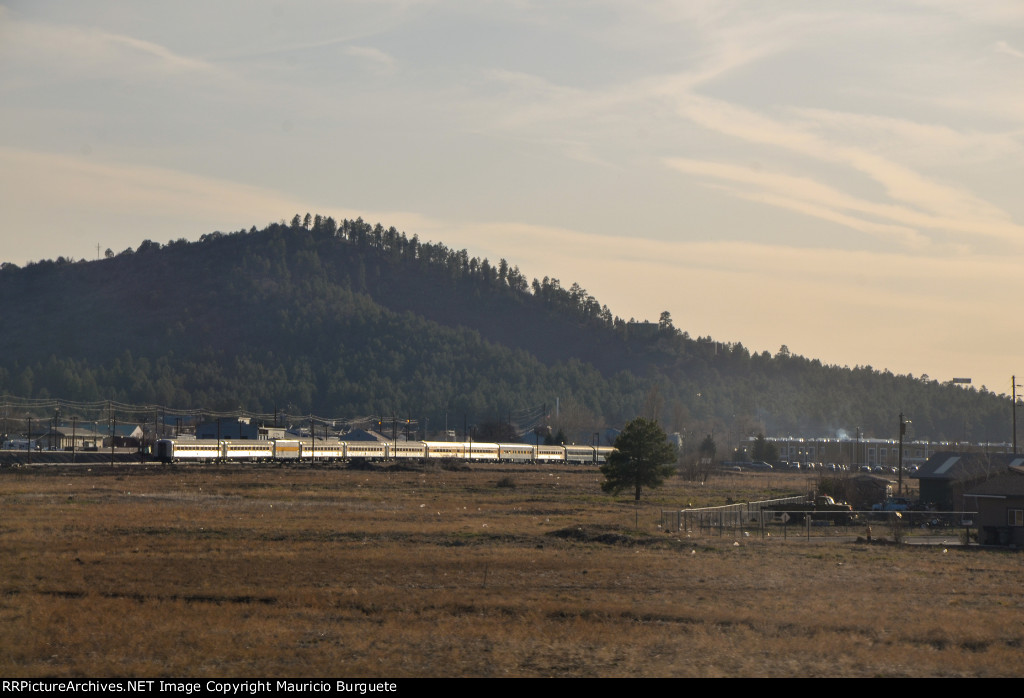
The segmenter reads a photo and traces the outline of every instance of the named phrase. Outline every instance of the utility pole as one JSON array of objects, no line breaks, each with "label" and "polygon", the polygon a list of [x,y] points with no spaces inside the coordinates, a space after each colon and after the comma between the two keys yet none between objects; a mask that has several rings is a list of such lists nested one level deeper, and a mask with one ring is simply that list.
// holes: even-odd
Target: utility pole
[{"label": "utility pole", "polygon": [[903,441],[907,424],[912,423],[908,420],[904,420],[904,416],[902,411],[899,416],[899,468],[898,491],[899,496],[902,496],[903,462]]},{"label": "utility pole", "polygon": [[1011,379],[1012,389],[1012,408],[1013,430],[1013,454],[1017,455],[1018,451],[1017,444],[1017,425],[1016,408],[1017,404],[1016,389],[1017,387],[1021,387],[1016,382],[1015,374]]}]

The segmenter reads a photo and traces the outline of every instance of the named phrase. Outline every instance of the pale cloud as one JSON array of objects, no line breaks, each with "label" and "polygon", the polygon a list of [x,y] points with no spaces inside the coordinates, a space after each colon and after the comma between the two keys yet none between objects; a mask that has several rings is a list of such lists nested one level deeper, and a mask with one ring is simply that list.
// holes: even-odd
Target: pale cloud
[{"label": "pale cloud", "polygon": [[346,47],[345,51],[348,55],[365,60],[374,67],[378,71],[387,73],[392,72],[397,68],[398,62],[394,57],[385,52],[373,47],[365,46],[353,46]]},{"label": "pale cloud", "polygon": [[594,89],[586,89],[554,83],[540,76],[507,70],[487,70],[483,75],[488,82],[503,85],[509,92],[501,98],[501,112],[496,117],[491,127],[501,130],[519,131],[529,128],[553,124],[573,124],[589,119],[597,119],[625,106],[634,103],[645,96],[642,87],[634,85],[619,85]]},{"label": "pale cloud", "polygon": [[1024,280],[1015,280],[1024,254],[1005,256],[977,256],[969,262],[955,256],[923,257],[915,252],[852,250],[817,247],[811,248],[735,240],[654,240],[621,235],[600,235],[572,229],[510,222],[477,222],[469,224],[437,220],[429,226],[439,232],[447,230],[454,240],[481,240],[475,247],[487,247],[486,241],[501,239],[494,249],[500,249],[507,242],[528,257],[544,258],[552,254],[564,258],[576,258],[581,267],[603,260],[613,269],[623,264],[645,267],[649,264],[679,271],[702,269],[725,273],[760,271],[768,275],[785,266],[802,271],[788,278],[800,283],[805,279],[814,283],[827,279],[837,282],[889,282],[912,285],[931,280],[940,283],[980,283],[994,276],[1024,285]]},{"label": "pale cloud", "polygon": [[[984,235],[1019,245],[1024,239],[1024,227],[1014,222],[1009,214],[968,191],[933,181],[907,167],[859,146],[831,141],[812,132],[806,123],[791,124],[718,100],[690,95],[679,103],[680,114],[705,128],[751,143],[776,147],[789,153],[820,162],[844,166],[877,182],[898,208],[885,205],[861,205],[856,208],[872,210],[906,222],[912,222],[964,236]],[[800,188],[808,189],[812,186],[804,181]],[[740,171],[732,167],[732,176],[738,176]],[[818,194],[826,191],[818,187]]]},{"label": "pale cloud", "polygon": [[[269,222],[307,209],[307,204],[275,191],[169,169],[129,163],[95,161],[89,157],[37,152],[0,147],[0,200],[9,230],[34,230],[33,241],[14,239],[5,241],[5,258],[25,262],[31,253],[21,248],[30,244],[35,250],[42,241],[53,256],[89,257],[93,243],[111,247],[134,246],[144,237],[161,240],[183,237],[192,238],[215,229],[234,230],[242,222]],[[53,206],[48,193],[61,191],[59,206]],[[65,240],[67,230],[76,232],[74,241]]]},{"label": "pale cloud", "polygon": [[[968,237],[978,234],[986,234],[1002,238],[1016,246],[1024,245],[1024,227],[1013,223],[1006,215],[990,206],[975,208],[942,202],[944,210],[924,211],[917,206],[880,203],[851,195],[816,180],[721,163],[668,158],[666,164],[679,172],[744,185],[745,189],[731,189],[735,195],[839,223],[876,236],[886,237],[918,249],[932,241],[929,236],[938,231]],[[941,192],[934,193],[935,199],[925,199],[920,195],[918,203],[924,204],[941,199]],[[890,186],[894,180],[895,165],[887,164]],[[918,183],[918,178],[908,174],[908,189]],[[848,213],[861,214],[855,218]]]},{"label": "pale cloud", "polygon": [[[75,185],[68,188],[64,201],[75,204],[95,202],[98,207],[106,207],[116,202],[128,207],[145,207],[156,206],[161,211],[180,206],[186,198],[193,206],[198,205],[201,212],[213,210],[222,205],[226,192],[229,203],[237,195],[243,205],[268,195],[267,191],[166,169],[127,163],[98,162],[82,157],[0,148],[0,159],[4,164],[3,171],[19,175],[10,177],[7,184],[14,185],[18,179],[37,179],[52,178],[54,185]],[[274,206],[283,203],[283,199],[275,196]]]},{"label": "pale cloud", "polygon": [[949,17],[951,22],[1002,27],[1007,25],[1024,23],[1024,6],[1016,2],[999,2],[965,3],[955,0],[903,0],[909,5],[932,11],[932,14]]},{"label": "pale cloud", "polygon": [[935,214],[937,221],[949,217],[948,229],[967,235],[975,234],[988,235],[1019,243],[1024,232],[1024,227],[1013,223],[1009,215],[982,199],[966,191],[932,181],[916,172],[889,159],[855,148],[845,147],[838,150],[840,161],[844,158],[850,166],[870,176],[884,186],[890,197],[896,200]]},{"label": "pale cloud", "polygon": [[708,42],[707,46],[695,49],[694,65],[684,70],[639,76],[633,79],[600,84],[588,87],[557,83],[540,75],[505,69],[495,68],[483,70],[482,77],[487,82],[504,86],[508,91],[500,100],[502,113],[494,124],[497,128],[512,130],[547,124],[577,124],[585,121],[606,119],[613,114],[630,121],[647,119],[651,111],[689,97],[699,87],[782,49],[781,43],[771,41],[747,42],[745,32],[732,32],[739,35]]},{"label": "pale cloud", "polygon": [[909,246],[921,247],[929,241],[913,228],[904,225],[882,224],[844,214],[840,211],[854,212],[906,223],[933,223],[934,219],[892,206],[878,204],[852,196],[814,180],[755,169],[711,162],[705,162],[676,158],[666,159],[666,165],[680,172],[729,181],[736,184],[746,185],[746,189],[727,189],[737,196],[835,222],[860,231],[887,238],[893,238]]},{"label": "pale cloud", "polygon": [[1009,161],[1024,155],[1024,129],[1018,128],[1011,131],[983,131],[972,129],[959,130],[939,123],[923,123],[908,119],[875,114],[845,112],[820,108],[802,107],[787,110],[797,122],[833,138],[861,143],[875,152],[888,153],[919,165],[930,166],[943,165],[951,161],[974,164],[1003,160]]},{"label": "pale cloud", "polygon": [[881,239],[895,241],[907,248],[922,249],[930,244],[930,240],[914,229],[898,225],[877,223],[842,213],[827,206],[809,201],[763,192],[745,191],[732,191],[737,197],[788,210],[835,223],[847,228],[865,233]]},{"label": "pale cloud", "polygon": [[1019,59],[1024,59],[1024,52],[1021,51],[1009,45],[1008,42],[1000,40],[995,44],[995,51],[999,53],[1012,56]]},{"label": "pale cloud", "polygon": [[20,19],[8,12],[3,15],[4,29],[4,40],[0,46],[0,53],[10,65],[19,65],[23,68],[44,68],[54,74],[76,75],[91,78],[99,77],[104,74],[138,75],[142,73],[169,75],[195,75],[223,76],[227,73],[222,68],[206,61],[177,53],[165,46],[152,42],[87,26],[50,23]]},{"label": "pale cloud", "polygon": [[[111,60],[137,60],[141,57],[152,59],[159,68],[172,72],[190,72],[215,73],[221,71],[205,61],[177,54],[165,47],[154,43],[131,37],[99,32],[93,35],[85,35],[85,43],[91,42],[100,47],[101,52],[105,44],[113,48]],[[128,49],[124,53],[119,48]]]}]

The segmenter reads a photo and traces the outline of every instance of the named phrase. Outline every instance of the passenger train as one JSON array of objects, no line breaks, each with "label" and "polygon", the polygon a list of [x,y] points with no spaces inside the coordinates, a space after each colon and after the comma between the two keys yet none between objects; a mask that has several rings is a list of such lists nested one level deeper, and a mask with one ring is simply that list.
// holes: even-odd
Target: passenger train
[{"label": "passenger train", "polygon": [[236,462],[337,462],[357,460],[450,460],[521,463],[603,464],[614,448],[603,446],[571,445],[567,446],[472,442],[390,441],[391,442],[293,439],[249,440],[184,439],[159,439],[156,451],[157,458],[164,462],[207,462],[221,460]]}]

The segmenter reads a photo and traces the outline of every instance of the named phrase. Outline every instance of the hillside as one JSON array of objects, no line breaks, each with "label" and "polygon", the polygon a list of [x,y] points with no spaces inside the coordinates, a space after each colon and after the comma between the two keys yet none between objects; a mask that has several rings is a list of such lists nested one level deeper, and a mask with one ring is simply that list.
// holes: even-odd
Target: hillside
[{"label": "hillside", "polygon": [[751,354],[744,346],[688,337],[665,315],[657,326],[628,324],[575,284],[565,289],[557,279],[527,280],[514,265],[486,260],[359,220],[339,222],[308,214],[306,219],[228,234],[211,233],[196,241],[151,242],[98,261],[46,260],[21,268],[7,264],[1,270],[0,393],[21,398],[57,398],[70,401],[111,400],[168,407],[350,418],[373,416],[409,418],[426,427],[511,420],[521,429],[554,421],[558,401],[558,426],[584,439],[605,425],[616,426],[639,413],[656,415],[670,431],[729,434],[832,434],[841,429],[881,438],[893,436],[900,409],[913,420],[913,437],[1005,441],[1010,439],[1009,400],[987,393],[873,370],[869,367],[841,368],[787,354]]}]

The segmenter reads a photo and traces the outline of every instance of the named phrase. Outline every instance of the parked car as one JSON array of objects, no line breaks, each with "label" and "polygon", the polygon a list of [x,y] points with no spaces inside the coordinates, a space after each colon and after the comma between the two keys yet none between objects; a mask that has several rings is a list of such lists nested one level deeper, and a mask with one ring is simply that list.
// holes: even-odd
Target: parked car
[{"label": "parked car", "polygon": [[901,512],[910,510],[912,505],[909,499],[901,497],[895,497],[887,499],[885,502],[873,504],[871,510],[884,512],[889,511],[899,511]]}]

